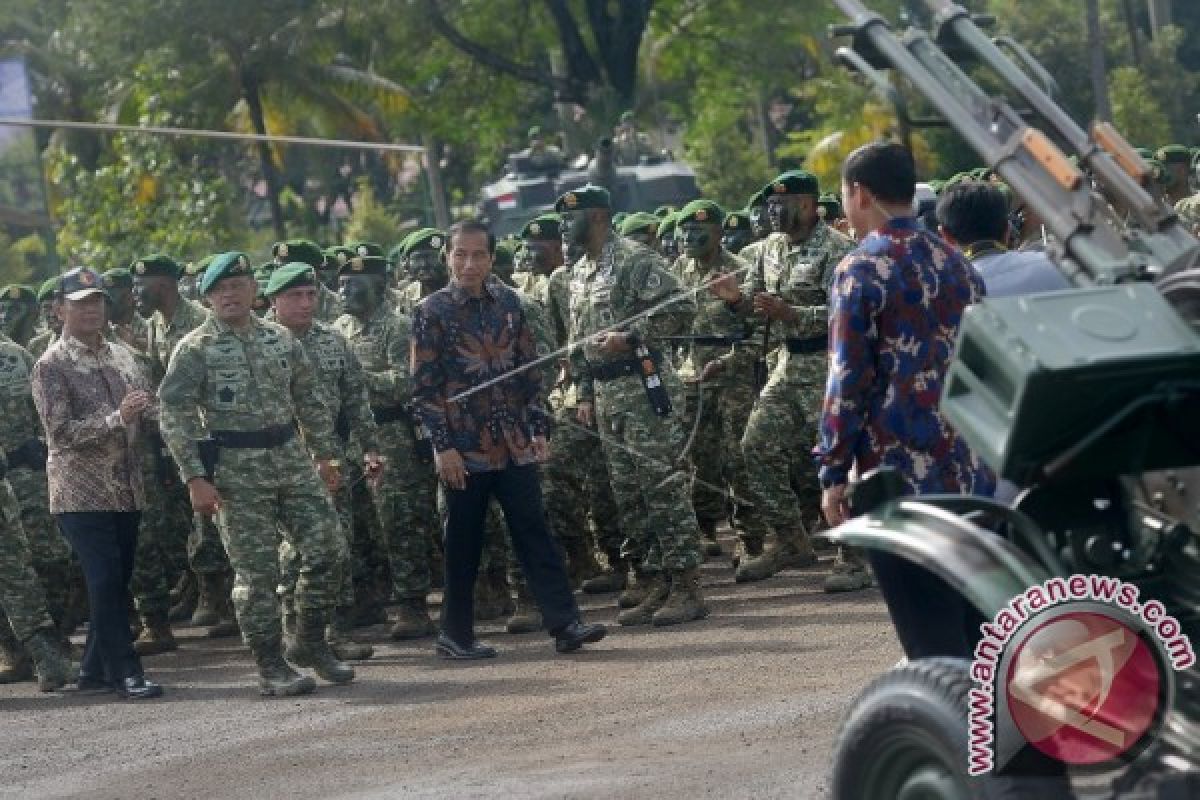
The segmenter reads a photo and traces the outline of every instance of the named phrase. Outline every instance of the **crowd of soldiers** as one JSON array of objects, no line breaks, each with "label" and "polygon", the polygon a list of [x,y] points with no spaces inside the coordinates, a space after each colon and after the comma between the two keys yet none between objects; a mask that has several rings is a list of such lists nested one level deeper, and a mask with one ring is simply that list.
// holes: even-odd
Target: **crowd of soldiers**
[{"label": "crowd of soldiers", "polygon": [[[303,238],[274,244],[271,260],[254,268],[245,253],[220,253],[184,266],[169,255],[147,254],[102,275],[109,302],[110,342],[133,350],[157,390],[161,420],[141,437],[147,493],[132,582],[137,653],[148,656],[177,648],[171,624],[189,622],[215,637],[240,633],[256,657],[265,694],[299,694],[313,687],[287,664],[312,666],[327,680],[345,683],[373,648],[350,637],[354,628],[386,623],[397,641],[432,636],[436,627],[426,603],[442,577],[438,486],[431,443],[411,410],[410,317],[418,302],[449,283],[445,231],[422,227],[389,250],[371,241],[323,248]],[[613,214],[608,191],[592,184],[567,193],[495,250],[493,278],[517,289],[535,334],[554,432],[543,476],[546,511],[575,587],[592,594],[617,593],[620,625],[675,625],[708,616],[696,570],[705,559],[729,558],[741,584],[817,563],[812,534],[823,526],[813,454],[826,376],[827,297],[835,265],[855,247],[835,194],[822,194],[815,175],[793,169],[766,183],[739,211],[702,198],[677,209]],[[87,616],[80,572],[49,514],[45,475],[46,451],[30,385],[35,360],[61,336],[61,282],[52,277],[38,289],[14,285],[0,290],[0,450],[7,458],[2,490],[0,683],[39,678],[44,690],[62,685],[64,672],[47,665],[70,650],[69,637]],[[505,619],[511,633],[536,632],[543,622],[513,558],[499,509],[493,506],[476,596],[476,619]],[[221,287],[237,276],[252,276],[258,287],[254,348],[234,347],[212,304],[227,302]],[[1164,191],[1191,224],[1200,224],[1200,196],[1185,198],[1193,156],[1184,147],[1158,150]],[[860,553],[840,548],[824,586],[829,592],[862,590],[873,582]],[[1014,206],[1014,246],[1037,246],[1037,222]],[[39,588],[36,603],[15,588],[31,566]],[[725,555],[716,533],[726,523],[735,534],[735,550]],[[256,434],[238,439],[252,418]]]}]

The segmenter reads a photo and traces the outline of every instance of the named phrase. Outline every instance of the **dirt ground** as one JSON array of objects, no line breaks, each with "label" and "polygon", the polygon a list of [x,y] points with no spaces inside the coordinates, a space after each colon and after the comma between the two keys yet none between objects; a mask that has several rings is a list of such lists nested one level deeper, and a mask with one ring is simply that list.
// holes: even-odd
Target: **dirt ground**
[{"label": "dirt ground", "polygon": [[[377,646],[375,659],[358,666],[358,679],[347,687],[322,686],[309,698],[259,698],[249,652],[235,639],[208,640],[185,627],[179,651],[145,660],[148,674],[167,687],[163,699],[139,703],[117,701],[111,696],[39,695],[32,683],[0,687],[0,798],[447,798],[826,797],[829,753],[842,715],[863,686],[900,657],[876,590],[832,597],[819,591],[829,558],[818,568],[788,572],[760,584],[735,585],[727,559],[704,566],[711,618],[670,629],[612,629],[607,639],[576,655],[557,656],[545,634],[509,636],[495,622],[480,626],[481,638],[501,648],[499,659],[462,665],[435,659],[430,640],[393,644],[382,626],[358,632]],[[580,598],[590,619],[614,623],[613,596]]]}]

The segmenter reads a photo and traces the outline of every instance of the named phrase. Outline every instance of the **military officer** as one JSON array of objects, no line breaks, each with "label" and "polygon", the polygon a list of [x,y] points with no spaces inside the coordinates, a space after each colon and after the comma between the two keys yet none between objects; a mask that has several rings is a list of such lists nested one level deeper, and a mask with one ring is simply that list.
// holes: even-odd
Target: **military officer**
[{"label": "military officer", "polygon": [[275,266],[293,262],[307,263],[317,271],[321,278],[319,289],[319,302],[316,314],[316,320],[332,324],[343,312],[340,298],[333,288],[336,284],[337,264],[328,264],[325,254],[317,244],[308,239],[294,239],[273,244],[272,253]]},{"label": "military officer", "polygon": [[43,329],[30,340],[26,348],[35,359],[39,358],[57,338],[61,334],[62,322],[58,314],[58,307],[61,302],[60,279],[56,276],[44,280],[37,293],[37,299],[39,306]]},{"label": "military officer", "polygon": [[30,286],[14,284],[0,288],[0,332],[6,335],[20,346],[25,347],[37,332],[39,320],[37,294]]}]

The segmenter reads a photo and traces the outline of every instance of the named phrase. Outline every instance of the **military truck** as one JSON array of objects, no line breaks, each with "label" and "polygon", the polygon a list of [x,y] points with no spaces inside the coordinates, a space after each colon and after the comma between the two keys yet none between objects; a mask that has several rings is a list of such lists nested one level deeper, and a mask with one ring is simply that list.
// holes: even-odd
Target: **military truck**
[{"label": "military truck", "polygon": [[547,169],[535,167],[526,150],[511,154],[507,160],[504,177],[482,187],[478,210],[498,237],[517,231],[533,216],[553,209],[554,202],[561,194],[590,182],[606,187],[611,192],[614,211],[648,211],[662,205],[681,206],[700,196],[694,171],[687,165],[663,155],[642,157],[637,165],[621,166],[614,164],[612,139],[599,140],[586,165]]},{"label": "military truck", "polygon": [[[854,518],[826,534],[835,543],[885,551],[908,560],[942,578],[987,622],[1034,588],[1073,574],[1118,579],[1137,590],[1125,612],[1156,607],[1183,633],[1173,641],[1200,643],[1200,297],[1200,243],[1148,189],[1150,168],[1110,124],[1096,123],[1086,132],[1056,104],[1054,79],[1015,40],[986,35],[976,18],[950,0],[921,0],[906,7],[927,12],[900,35],[858,0],[834,0],[851,22],[831,27],[831,35],[851,40],[836,55],[895,105],[903,128],[948,124],[1043,220],[1050,235],[1048,254],[1077,288],[1056,293],[988,299],[966,310],[941,401],[942,412],[992,470],[1021,489],[1013,504],[965,495],[905,496],[905,482],[885,469],[865,476],[850,489]],[[1136,727],[1104,705],[1124,663],[1101,648],[1073,663],[1050,651],[1026,665],[1013,648],[999,650],[995,672],[973,671],[973,663],[950,656],[903,661],[865,690],[846,717],[835,749],[831,795],[837,800],[972,798],[1200,798],[1200,670],[1182,653],[1143,631],[1111,640],[1146,653],[1145,688],[1136,703],[1152,712]],[[1006,644],[1032,642],[1047,618],[1034,615],[1028,625],[1015,621]],[[1063,757],[1047,746],[1061,733],[1100,755]],[[1031,734],[1030,709],[1063,722]],[[972,77],[982,72],[1004,93],[989,96]],[[981,627],[974,665],[982,662],[987,631]],[[1033,700],[1015,691],[1031,685],[1042,693]],[[974,761],[981,741],[991,758]],[[1049,683],[1017,685],[1026,675]]]}]

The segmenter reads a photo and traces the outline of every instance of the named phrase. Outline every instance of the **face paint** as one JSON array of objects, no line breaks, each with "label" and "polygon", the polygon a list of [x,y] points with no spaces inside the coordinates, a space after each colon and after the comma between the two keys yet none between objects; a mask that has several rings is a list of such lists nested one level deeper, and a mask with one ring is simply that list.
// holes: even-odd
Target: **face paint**
[{"label": "face paint", "polygon": [[770,227],[765,204],[750,209],[749,216],[753,235],[758,238],[762,238],[770,232]]},{"label": "face paint", "polygon": [[353,315],[361,315],[369,312],[375,307],[376,293],[373,281],[365,276],[342,276],[339,280],[339,294],[346,312]]},{"label": "face paint", "polygon": [[589,220],[585,211],[572,211],[563,214],[560,228],[562,240],[566,243],[575,244],[586,244],[590,228]]},{"label": "face paint", "polygon": [[745,246],[751,243],[753,237],[748,231],[740,230],[736,230],[726,234],[722,240],[722,244],[726,249],[735,254],[739,253]]},{"label": "face paint", "polygon": [[711,225],[700,223],[687,222],[678,231],[681,235],[683,253],[692,258],[698,258],[710,255],[715,250],[713,246],[716,241]]},{"label": "face paint", "polygon": [[408,270],[414,279],[423,282],[449,281],[449,273],[438,251],[423,249],[412,252],[408,258]]}]

